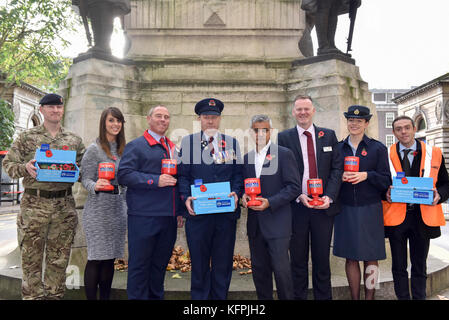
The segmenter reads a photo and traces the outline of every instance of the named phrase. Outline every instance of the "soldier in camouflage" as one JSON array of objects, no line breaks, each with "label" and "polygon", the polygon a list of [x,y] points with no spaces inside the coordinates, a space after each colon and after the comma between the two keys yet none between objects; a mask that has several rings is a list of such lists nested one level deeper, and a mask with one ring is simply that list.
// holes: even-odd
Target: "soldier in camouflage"
[{"label": "soldier in camouflage", "polygon": [[[61,125],[64,109],[62,97],[55,94],[47,94],[40,101],[40,111],[44,118],[44,124],[22,132],[16,139],[4,160],[4,168],[11,178],[23,178],[24,194],[20,205],[21,209],[17,218],[18,234],[18,242],[21,250],[22,262],[22,298],[27,300],[32,299],[62,299],[65,291],[66,270],[70,256],[71,245],[73,241],[77,224],[77,217],[74,199],[72,195],[72,183],[52,182],[40,182],[35,179],[37,175],[34,156],[37,149],[43,144],[48,144],[51,149],[58,149],[73,150],[77,152],[77,163],[80,163],[85,150],[82,140],[79,136],[65,130]],[[43,262],[45,252],[45,270],[43,270]]]}]

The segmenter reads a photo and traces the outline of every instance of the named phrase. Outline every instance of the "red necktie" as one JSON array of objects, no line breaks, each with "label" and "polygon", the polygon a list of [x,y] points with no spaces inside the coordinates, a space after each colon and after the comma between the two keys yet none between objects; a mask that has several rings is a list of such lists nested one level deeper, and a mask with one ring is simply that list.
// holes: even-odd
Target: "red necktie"
[{"label": "red necktie", "polygon": [[213,155],[214,153],[214,147],[212,141],[213,143],[214,137],[210,137],[208,143],[209,141],[209,144],[211,148],[210,154]]},{"label": "red necktie", "polygon": [[307,137],[307,150],[309,169],[309,179],[313,179],[318,177],[317,174],[317,170],[316,163],[314,146],[312,136],[310,132],[306,131],[304,131],[304,133]]}]

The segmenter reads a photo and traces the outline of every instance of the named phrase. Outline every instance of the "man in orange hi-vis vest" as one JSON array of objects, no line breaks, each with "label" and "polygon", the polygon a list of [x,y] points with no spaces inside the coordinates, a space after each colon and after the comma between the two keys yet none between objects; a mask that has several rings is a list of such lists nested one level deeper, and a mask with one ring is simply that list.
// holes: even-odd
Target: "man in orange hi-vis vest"
[{"label": "man in orange hi-vis vest", "polygon": [[[437,147],[433,147],[415,139],[416,128],[412,118],[405,116],[399,116],[394,120],[392,125],[394,135],[399,142],[391,146],[389,150],[389,158],[390,170],[393,178],[400,172],[404,172],[406,176],[425,177],[433,177],[434,197],[432,205],[426,205],[402,203],[392,203],[391,198],[391,186],[386,195],[386,201],[383,201],[383,207],[385,231],[385,236],[389,238],[392,258],[392,270],[395,293],[399,300],[420,299],[426,299],[426,280],[427,276],[426,263],[429,249],[430,239],[436,238],[441,235],[440,226],[446,225],[441,204],[449,198],[449,179],[441,149]],[[411,268],[411,297],[410,294],[407,267],[407,240],[409,240]]]}]

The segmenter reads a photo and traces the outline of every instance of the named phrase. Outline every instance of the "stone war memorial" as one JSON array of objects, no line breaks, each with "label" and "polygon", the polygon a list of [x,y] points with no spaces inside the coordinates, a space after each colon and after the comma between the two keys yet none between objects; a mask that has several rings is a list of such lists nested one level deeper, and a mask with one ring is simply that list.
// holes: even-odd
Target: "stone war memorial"
[{"label": "stone war memorial", "polygon": [[[272,118],[275,131],[272,137],[275,141],[277,133],[296,124],[291,115],[294,97],[300,94],[310,95],[314,99],[317,109],[315,123],[335,130],[339,139],[347,135],[343,113],[349,105],[358,104],[372,107],[367,83],[362,79],[354,60],[339,50],[319,52],[319,56],[310,56],[311,42],[304,46],[304,39],[310,38],[310,12],[302,10],[302,0],[130,0],[129,4],[130,12],[123,8],[120,13],[127,40],[125,59],[111,57],[110,48],[104,45],[106,38],[110,37],[110,27],[101,28],[96,21],[93,37],[102,38],[91,49],[75,58],[67,77],[60,86],[59,93],[66,98],[65,127],[80,134],[87,146],[97,137],[100,114],[107,107],[118,107],[125,114],[127,142],[141,135],[147,127],[146,116],[149,109],[158,104],[167,106],[171,115],[168,137],[179,145],[183,136],[200,130],[200,125],[194,110],[195,102],[211,96],[225,103],[220,130],[238,140],[244,154],[253,147],[249,134],[249,119],[256,114],[267,114]],[[72,251],[71,265],[76,265],[82,273],[87,257],[83,231],[80,224]],[[246,208],[237,226],[237,237],[234,254],[250,257],[246,231]],[[253,290],[251,275],[242,280],[231,282],[230,298],[248,297],[237,293]],[[170,291],[184,291],[184,297],[189,297],[190,282],[183,273],[182,278],[166,284],[167,299]],[[86,194],[81,185],[74,186],[80,222]],[[178,230],[177,244],[187,251],[184,228]],[[370,136],[377,137],[377,118],[373,118],[369,130]],[[101,19],[110,24],[111,17],[95,17],[87,9],[90,20]],[[122,288],[126,288],[126,276]],[[167,280],[172,275],[167,272]]]}]

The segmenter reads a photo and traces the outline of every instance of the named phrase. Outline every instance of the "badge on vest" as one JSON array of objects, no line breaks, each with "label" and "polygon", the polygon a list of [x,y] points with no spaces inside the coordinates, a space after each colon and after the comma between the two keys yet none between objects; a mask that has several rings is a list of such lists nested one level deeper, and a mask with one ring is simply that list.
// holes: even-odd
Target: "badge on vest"
[{"label": "badge on vest", "polygon": [[324,147],[323,148],[323,152],[332,152],[332,146],[326,146]]}]

